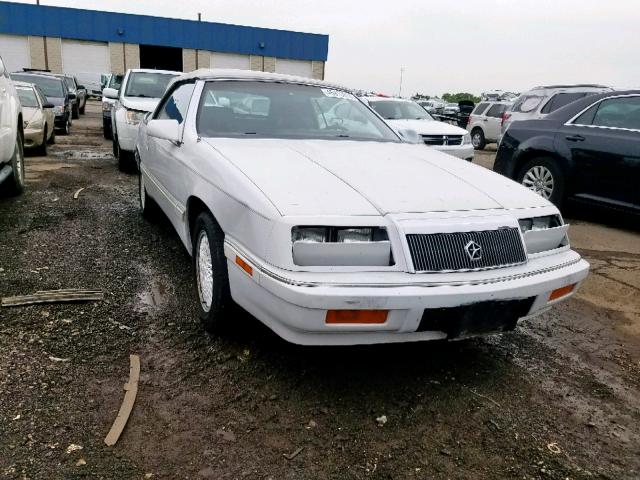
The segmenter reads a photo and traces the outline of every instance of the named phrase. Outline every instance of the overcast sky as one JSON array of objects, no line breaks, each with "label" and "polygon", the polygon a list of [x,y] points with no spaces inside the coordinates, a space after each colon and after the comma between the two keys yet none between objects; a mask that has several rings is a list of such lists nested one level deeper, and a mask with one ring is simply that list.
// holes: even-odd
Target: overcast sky
[{"label": "overcast sky", "polygon": [[640,0],[461,0],[451,1],[403,0],[388,1],[370,0],[202,0],[41,0],[41,4],[193,19],[201,12],[203,20],[328,34],[330,38],[326,79],[352,87],[396,94],[399,88],[400,68],[404,67],[403,96],[419,92],[433,95],[461,91],[476,93],[492,89],[522,91],[539,84],[560,83],[600,83],[621,87],[640,87]]}]

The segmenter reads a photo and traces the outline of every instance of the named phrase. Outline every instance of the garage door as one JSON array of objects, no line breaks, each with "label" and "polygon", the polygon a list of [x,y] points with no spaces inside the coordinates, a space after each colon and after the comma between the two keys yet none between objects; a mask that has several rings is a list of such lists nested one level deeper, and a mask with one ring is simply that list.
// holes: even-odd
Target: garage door
[{"label": "garage door", "polygon": [[0,54],[9,72],[18,71],[31,66],[28,39],[26,36],[5,35],[0,35]]},{"label": "garage door", "polygon": [[277,58],[276,61],[276,65],[275,69],[276,73],[280,73],[305,77],[312,77],[312,61],[306,61],[281,59]]},{"label": "garage door", "polygon": [[110,65],[109,49],[107,43],[93,42],[73,40],[62,40],[62,60],[64,73],[75,75],[79,77],[88,74],[102,74],[111,72]]},{"label": "garage door", "polygon": [[233,69],[250,70],[250,59],[249,55],[213,52],[211,55],[210,62],[210,68],[218,68]]}]

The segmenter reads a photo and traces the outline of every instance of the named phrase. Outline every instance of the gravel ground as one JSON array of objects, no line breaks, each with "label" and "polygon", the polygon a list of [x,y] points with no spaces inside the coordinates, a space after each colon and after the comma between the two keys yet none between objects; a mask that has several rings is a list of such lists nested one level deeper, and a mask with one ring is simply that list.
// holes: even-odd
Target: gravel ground
[{"label": "gravel ground", "polygon": [[[543,316],[521,324],[515,332],[459,342],[340,348],[302,348],[285,343],[248,315],[240,315],[229,333],[217,338],[204,334],[197,320],[191,261],[167,221],[148,224],[137,214],[137,176],[118,172],[109,142],[102,140],[99,104],[91,103],[69,137],[60,137],[47,158],[27,157],[27,192],[18,198],[0,198],[0,297],[59,288],[91,288],[104,290],[105,301],[80,304],[54,304],[0,309],[0,478],[39,479],[239,479],[476,479],[480,478],[631,479],[640,477],[640,237],[631,220],[594,217],[593,212],[573,212],[572,243],[594,267],[580,294]],[[102,442],[121,405],[132,352],[141,356],[142,370],[137,401],[125,431],[114,448]],[[492,152],[478,154],[477,162],[490,167]],[[74,201],[72,193],[85,188]]]}]

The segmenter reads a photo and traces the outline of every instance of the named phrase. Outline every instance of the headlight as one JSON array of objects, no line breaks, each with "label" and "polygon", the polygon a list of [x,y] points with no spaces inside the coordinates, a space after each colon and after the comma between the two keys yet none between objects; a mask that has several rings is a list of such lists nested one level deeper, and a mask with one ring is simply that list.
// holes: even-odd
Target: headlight
[{"label": "headlight", "polygon": [[468,133],[466,133],[463,137],[462,145],[471,144],[471,135]]},{"label": "headlight", "polygon": [[299,226],[292,229],[293,256],[294,264],[302,266],[389,266],[394,264],[389,240],[386,229],[381,227],[320,227],[316,226],[304,227]]},{"label": "headlight", "polygon": [[384,241],[388,241],[388,236],[385,228],[381,227],[319,227],[314,226],[310,227],[292,227],[292,242],[297,242],[326,243],[324,242],[341,243]]},{"label": "headlight", "polygon": [[64,112],[64,106],[54,106],[53,110],[54,114],[63,114]]},{"label": "headlight", "polygon": [[520,228],[523,234],[528,231],[534,231],[541,230],[558,227],[563,224],[561,219],[559,215],[551,215],[547,216],[537,217],[521,219],[519,221]]},{"label": "headlight", "polygon": [[567,234],[568,225],[564,224],[559,214],[546,216],[519,219],[520,230],[521,229],[528,255],[556,249],[562,246],[569,245]]},{"label": "headlight", "polygon": [[134,125],[138,125],[142,120],[145,114],[145,112],[141,112],[132,110],[126,110],[125,119],[127,124]]},{"label": "headlight", "polygon": [[106,102],[102,102],[102,110],[103,112],[108,111],[110,111],[112,105],[108,102],[104,101]]}]

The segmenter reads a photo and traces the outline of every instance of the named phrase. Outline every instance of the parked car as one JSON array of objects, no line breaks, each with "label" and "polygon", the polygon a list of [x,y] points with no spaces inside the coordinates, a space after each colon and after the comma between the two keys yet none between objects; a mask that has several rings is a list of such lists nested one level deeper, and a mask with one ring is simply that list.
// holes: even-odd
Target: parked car
[{"label": "parked car", "polygon": [[513,179],[559,206],[567,198],[640,212],[640,194],[637,186],[640,175],[640,90],[602,93],[583,98],[560,109],[541,120],[520,121],[512,124],[505,134],[498,150],[494,170]]},{"label": "parked car", "polygon": [[71,93],[76,95],[75,104],[74,103],[75,110],[72,110],[73,118],[75,119],[79,118],[79,115],[85,113],[86,104],[87,98],[87,92],[86,88],[82,85],[80,85],[75,77],[71,75],[62,75],[64,78],[70,89]]},{"label": "parked car", "polygon": [[507,102],[498,102],[486,101],[477,104],[469,117],[467,127],[467,131],[471,134],[472,144],[475,150],[483,150],[487,143],[497,142],[500,137],[502,120],[503,115],[511,104]]},{"label": "parked car", "polygon": [[115,101],[111,113],[112,119],[113,153],[118,160],[120,169],[125,170],[132,165],[139,124],[145,114],[154,110],[165,91],[168,84],[175,76],[180,75],[180,72],[145,69],[129,69],[125,75],[119,91],[114,88],[105,88],[102,95]]},{"label": "parked car", "polygon": [[102,91],[103,87],[101,82],[104,74],[100,74],[91,72],[80,72],[75,75],[77,82],[84,86],[87,92],[87,97],[94,97],[100,98],[102,95]]},{"label": "parked car", "polygon": [[600,85],[586,84],[581,84],[577,85],[561,85],[543,86],[535,87],[530,91],[522,93],[514,102],[512,106],[508,111],[504,113],[501,129],[501,135],[505,132],[511,123],[516,121],[542,118],[560,108],[574,101],[589,95],[604,92],[613,91],[610,87]]},{"label": "parked car", "polygon": [[456,103],[448,103],[444,105],[443,115],[445,115],[454,116],[458,114],[460,110],[458,104]]},{"label": "parked car", "polygon": [[425,109],[428,113],[433,114],[442,114],[444,110],[444,103],[438,101],[432,100],[419,100],[415,103],[417,103]]},{"label": "parked car", "polygon": [[61,133],[65,135],[69,134],[72,120],[72,115],[71,113],[73,97],[63,80],[55,76],[32,73],[18,73],[10,73],[11,79],[37,85],[46,96],[48,102],[54,105],[55,123],[55,127]]},{"label": "parked car", "polygon": [[412,101],[392,98],[370,97],[365,97],[364,101],[397,131],[408,129],[417,132],[424,144],[438,150],[463,159],[471,161],[474,155],[474,151],[471,142],[470,135],[462,128],[435,120],[429,113]]},{"label": "parked car", "polygon": [[[573,294],[587,274],[589,264],[570,248],[565,225],[556,207],[538,195],[480,166],[455,161],[438,151],[403,142],[394,130],[346,89],[318,80],[252,71],[199,70],[173,80],[157,109],[141,121],[136,151],[140,166],[139,187],[141,213],[148,218],[159,207],[166,215],[194,260],[197,306],[206,329],[216,331],[227,322],[235,321],[233,303],[240,305],[288,341],[301,344],[334,345],[450,339],[515,328],[518,319],[538,313]],[[263,99],[257,111],[234,109],[233,103],[249,105],[252,99]],[[325,98],[347,101],[353,110],[337,108]],[[325,122],[322,113],[334,107],[335,120]],[[349,112],[349,118],[339,121],[342,112]]]},{"label": "parked car", "polygon": [[23,119],[24,147],[27,149],[32,149],[39,154],[43,156],[47,154],[47,143],[55,143],[55,116],[53,112],[54,106],[46,100],[46,96],[42,92],[38,86],[32,84],[21,82],[14,82],[22,107]]},{"label": "parked car", "polygon": [[[103,95],[102,98],[102,108],[103,130],[103,136],[107,139],[113,139],[111,114],[112,108],[116,101]],[[110,88],[119,91],[124,77],[123,75],[115,74],[110,74],[106,81],[105,88]]]},{"label": "parked car", "polygon": [[23,120],[22,109],[18,94],[10,78],[3,61],[0,56],[0,186],[13,194],[20,194],[24,188],[24,164],[23,141]]}]

